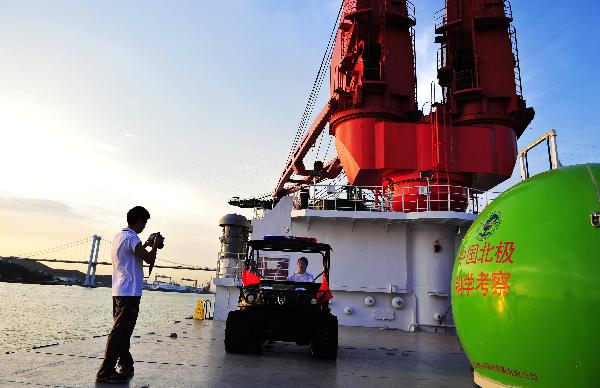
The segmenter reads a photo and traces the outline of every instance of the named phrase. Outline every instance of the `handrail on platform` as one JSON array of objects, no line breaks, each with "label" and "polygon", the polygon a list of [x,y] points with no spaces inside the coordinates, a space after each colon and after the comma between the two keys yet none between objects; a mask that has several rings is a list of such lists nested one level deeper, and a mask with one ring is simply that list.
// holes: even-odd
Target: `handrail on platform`
[{"label": "handrail on platform", "polygon": [[557,135],[556,130],[552,129],[521,150],[518,154],[520,164],[521,178],[522,181],[530,177],[527,154],[534,148],[545,141],[547,145],[549,166],[550,170],[556,169],[562,166],[558,158],[557,142],[556,139]]}]

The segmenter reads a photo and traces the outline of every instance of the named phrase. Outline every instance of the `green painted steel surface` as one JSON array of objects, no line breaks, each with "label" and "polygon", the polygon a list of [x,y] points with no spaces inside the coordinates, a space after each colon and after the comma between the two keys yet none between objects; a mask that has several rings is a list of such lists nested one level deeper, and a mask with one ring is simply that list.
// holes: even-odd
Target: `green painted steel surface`
[{"label": "green painted steel surface", "polygon": [[550,387],[577,387],[600,386],[600,229],[592,226],[589,214],[600,209],[600,163],[561,168],[541,174],[522,182],[505,192],[484,210],[468,231],[458,252],[453,273],[452,308],[460,340],[474,368],[481,375],[507,385]]}]

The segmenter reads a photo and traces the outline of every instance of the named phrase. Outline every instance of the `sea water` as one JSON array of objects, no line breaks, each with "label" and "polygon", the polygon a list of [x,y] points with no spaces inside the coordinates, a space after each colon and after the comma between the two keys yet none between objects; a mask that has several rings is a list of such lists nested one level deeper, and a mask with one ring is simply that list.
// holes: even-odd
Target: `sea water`
[{"label": "sea water", "polygon": [[[61,343],[108,334],[112,326],[112,300],[110,288],[85,288],[78,286],[22,284],[14,283],[0,283],[0,353],[26,349],[51,344]],[[144,290],[140,305],[140,311],[135,331],[142,333],[153,331],[156,326],[170,321],[181,320],[192,316],[198,299],[208,299],[214,302],[214,295],[171,293]]]}]

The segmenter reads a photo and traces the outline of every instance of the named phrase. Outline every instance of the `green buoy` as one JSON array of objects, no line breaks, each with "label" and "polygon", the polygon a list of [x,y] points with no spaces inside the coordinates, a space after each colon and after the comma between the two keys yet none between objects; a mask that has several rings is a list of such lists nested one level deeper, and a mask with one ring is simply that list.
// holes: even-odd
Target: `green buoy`
[{"label": "green buoy", "polygon": [[498,197],[480,214],[466,234],[458,253],[453,270],[452,309],[460,340],[475,372],[475,382],[482,386],[502,386],[496,383],[513,386],[552,387],[583,387],[600,386],[600,218],[600,164],[586,164],[552,170],[521,182]]}]

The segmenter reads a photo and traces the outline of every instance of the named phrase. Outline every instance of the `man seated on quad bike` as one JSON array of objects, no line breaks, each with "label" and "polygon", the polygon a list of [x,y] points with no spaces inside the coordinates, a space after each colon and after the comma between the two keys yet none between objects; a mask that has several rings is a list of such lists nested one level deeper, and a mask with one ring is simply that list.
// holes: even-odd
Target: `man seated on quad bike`
[{"label": "man seated on quad bike", "polygon": [[288,276],[287,281],[300,282],[314,282],[315,280],[312,274],[306,272],[308,265],[308,259],[305,257],[300,257],[297,262],[297,272],[293,274]]}]

